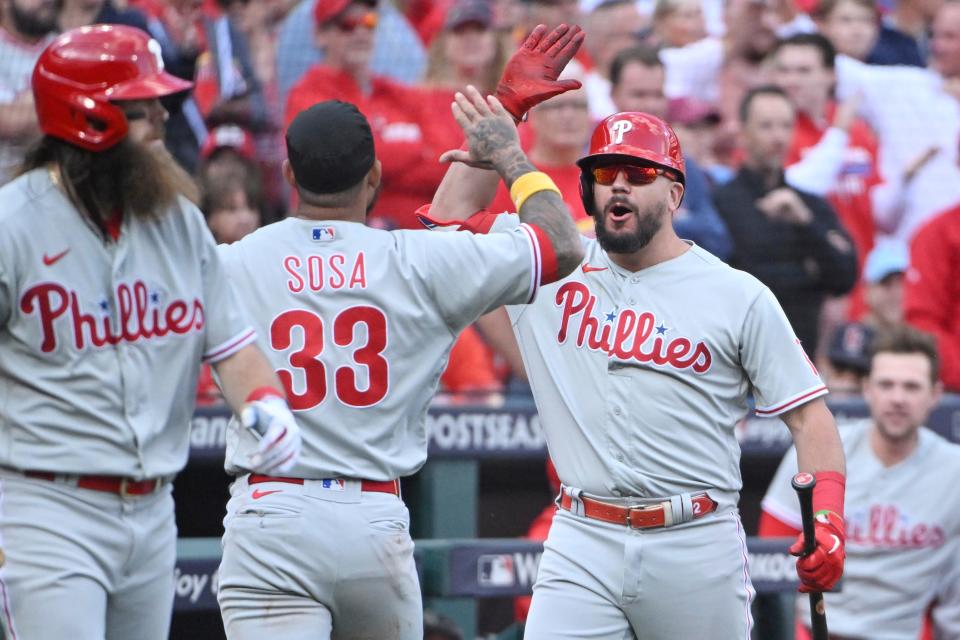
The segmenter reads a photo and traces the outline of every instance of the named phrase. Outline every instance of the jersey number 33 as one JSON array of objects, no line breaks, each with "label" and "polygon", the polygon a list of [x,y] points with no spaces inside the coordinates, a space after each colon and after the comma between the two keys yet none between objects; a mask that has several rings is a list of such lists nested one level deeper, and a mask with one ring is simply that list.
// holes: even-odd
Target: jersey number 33
[{"label": "jersey number 33", "polygon": [[[345,349],[354,342],[356,332],[362,324],[366,334],[366,342],[352,352],[353,365],[365,368],[367,383],[362,390],[358,385],[358,372],[354,366],[341,366],[335,369],[333,377],[333,391],[339,402],[352,407],[367,407],[377,404],[386,396],[389,384],[389,365],[383,354],[387,341],[387,320],[382,310],[368,306],[355,306],[342,310],[332,321],[332,341],[335,346]],[[284,312],[275,318],[270,327],[270,340],[272,348],[277,351],[285,351],[292,348],[296,334],[302,335],[302,347],[288,355],[289,363],[304,383],[295,385],[301,390],[294,389],[295,372],[286,368],[277,369],[277,373],[284,386],[291,409],[295,411],[309,410],[321,404],[326,398],[328,391],[328,370],[321,357],[328,339],[324,319],[314,312],[301,309],[292,309]]]}]

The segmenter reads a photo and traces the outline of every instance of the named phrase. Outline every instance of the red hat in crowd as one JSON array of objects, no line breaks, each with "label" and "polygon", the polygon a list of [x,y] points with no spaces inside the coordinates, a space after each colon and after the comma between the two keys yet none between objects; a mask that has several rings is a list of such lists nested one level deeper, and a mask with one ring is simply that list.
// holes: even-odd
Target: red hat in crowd
[{"label": "red hat in crowd", "polygon": [[721,116],[718,110],[712,103],[692,97],[682,97],[668,100],[667,121],[672,124],[691,125],[704,123],[709,124],[718,124],[721,120]]},{"label": "red hat in crowd", "polygon": [[354,2],[358,2],[368,5],[372,7],[376,7],[376,0],[317,0],[314,6],[314,18],[317,25],[325,24],[346,10],[349,5]]},{"label": "red hat in crowd", "polygon": [[225,148],[231,149],[243,158],[251,161],[255,159],[255,150],[253,137],[248,131],[236,125],[221,125],[210,131],[200,150],[200,156],[202,160],[206,160],[218,150]]}]

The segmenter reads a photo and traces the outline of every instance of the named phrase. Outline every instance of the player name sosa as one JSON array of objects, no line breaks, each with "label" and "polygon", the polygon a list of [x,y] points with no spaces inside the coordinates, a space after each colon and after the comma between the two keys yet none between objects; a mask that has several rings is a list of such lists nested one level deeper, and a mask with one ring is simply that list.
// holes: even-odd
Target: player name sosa
[{"label": "player name sosa", "polygon": [[[597,300],[584,283],[569,282],[559,288],[556,295],[556,304],[562,307],[562,317],[558,337],[559,343],[564,343],[571,328],[576,331],[576,345],[582,347],[585,343],[589,349],[602,351],[615,358],[671,366],[678,369],[690,368],[697,373],[704,373],[710,369],[712,362],[712,353],[702,340],[694,345],[690,339],[680,336],[667,342],[662,336],[649,340],[656,327],[656,318],[653,313],[624,309],[617,314],[615,321],[604,323],[592,314]],[[579,320],[579,326],[571,326],[574,320]]]},{"label": "player name sosa", "polygon": [[[282,260],[283,268],[291,276],[287,281],[288,290],[293,293],[300,293],[307,289],[311,291],[320,291],[327,287],[334,290],[344,288],[350,289],[359,288],[364,289],[367,285],[364,251],[360,251],[355,256],[351,256],[352,264],[347,270],[347,255],[337,253],[326,256],[310,255],[303,259],[298,256],[288,255]],[[350,272],[349,279],[345,273]]]},{"label": "player name sosa", "polygon": [[130,284],[122,283],[117,286],[116,294],[119,316],[118,329],[112,326],[111,315],[105,311],[98,317],[81,309],[77,293],[57,283],[48,282],[35,285],[26,290],[20,300],[20,310],[26,314],[38,313],[41,324],[43,337],[41,351],[47,353],[57,348],[56,320],[70,311],[68,318],[72,323],[74,344],[78,350],[85,347],[87,338],[94,347],[165,336],[169,333],[183,334],[204,328],[204,312],[202,302],[196,298],[191,302],[175,299],[162,310],[159,304],[150,304],[147,286],[141,280]]},{"label": "player name sosa", "polygon": [[937,548],[944,544],[947,536],[941,526],[935,524],[911,523],[907,514],[901,514],[896,505],[871,505],[868,514],[859,513],[847,516],[847,543],[868,547],[914,549],[929,547]]}]

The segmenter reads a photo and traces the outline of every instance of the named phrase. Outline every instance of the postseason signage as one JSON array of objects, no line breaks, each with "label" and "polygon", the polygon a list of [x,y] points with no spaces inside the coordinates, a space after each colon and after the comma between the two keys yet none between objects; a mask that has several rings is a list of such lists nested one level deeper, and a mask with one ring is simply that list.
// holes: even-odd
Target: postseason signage
[{"label": "postseason signage", "polygon": [[[530,594],[536,575],[542,551],[541,543],[518,539],[489,539],[442,542],[428,541],[418,545],[416,559],[424,595],[431,597],[511,597]],[[179,541],[183,545],[203,544],[209,554],[186,553],[182,547],[175,571],[175,611],[182,612],[217,610],[217,569],[219,562],[219,545],[217,540],[185,540]],[[748,538],[749,563],[751,579],[758,593],[792,592],[797,589],[796,558],[786,552],[793,539],[768,539]]]},{"label": "postseason signage", "polygon": [[[449,406],[434,405],[430,409],[425,424],[429,439],[429,455],[434,458],[494,459],[529,458],[541,459],[547,454],[544,433],[533,403],[528,400],[507,403],[498,407],[475,405]],[[778,418],[758,418],[750,414],[736,424],[735,431],[745,456],[781,456],[791,444],[790,432]],[[191,433],[191,459],[223,463],[225,434],[230,415],[225,407],[201,407],[195,411]],[[930,427],[952,441],[960,443],[960,396],[953,395],[945,397],[931,416]],[[867,408],[863,401],[857,400],[829,403],[839,421],[860,419],[867,416]]]}]

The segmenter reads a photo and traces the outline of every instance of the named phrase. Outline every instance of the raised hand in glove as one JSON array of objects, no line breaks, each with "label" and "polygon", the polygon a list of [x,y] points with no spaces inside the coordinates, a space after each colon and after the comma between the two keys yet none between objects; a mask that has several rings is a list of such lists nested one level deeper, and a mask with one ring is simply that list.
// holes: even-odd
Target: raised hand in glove
[{"label": "raised hand in glove", "polygon": [[552,97],[581,86],[578,80],[557,80],[561,72],[576,53],[585,38],[579,26],[560,25],[548,33],[545,25],[540,24],[530,34],[516,53],[512,55],[505,67],[495,94],[507,111],[519,122],[530,108]]},{"label": "raised hand in glove", "polygon": [[247,402],[240,414],[242,425],[260,437],[257,451],[250,458],[250,470],[259,473],[267,474],[290,471],[299,459],[302,444],[300,429],[284,398],[274,394],[268,394],[258,399]]},{"label": "raised hand in glove", "polygon": [[[831,511],[819,511],[814,517],[814,529],[816,549],[808,555],[797,558],[797,572],[801,582],[799,592],[830,591],[843,574],[845,554],[845,532],[842,518]],[[801,534],[789,550],[792,555],[801,556],[804,548],[803,534]]]}]

